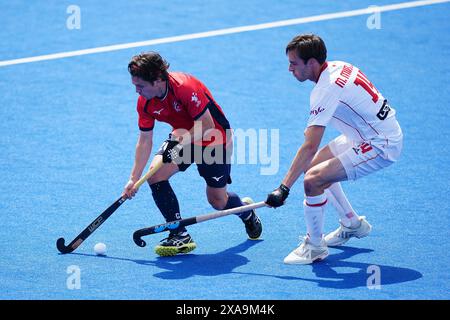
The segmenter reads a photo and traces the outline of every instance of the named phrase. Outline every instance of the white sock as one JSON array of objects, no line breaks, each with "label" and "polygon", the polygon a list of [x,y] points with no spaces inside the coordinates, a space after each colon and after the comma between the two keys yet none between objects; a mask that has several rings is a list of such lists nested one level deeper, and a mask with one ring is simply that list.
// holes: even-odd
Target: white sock
[{"label": "white sock", "polygon": [[304,206],[305,219],[308,233],[311,243],[316,246],[320,245],[322,239],[324,222],[324,211],[327,200],[325,193],[320,195],[311,197],[307,196],[305,197]]},{"label": "white sock", "polygon": [[338,182],[332,184],[329,188],[325,190],[327,197],[338,212],[342,224],[346,227],[357,227],[360,223],[358,215],[352,207],[343,191],[341,184]]}]

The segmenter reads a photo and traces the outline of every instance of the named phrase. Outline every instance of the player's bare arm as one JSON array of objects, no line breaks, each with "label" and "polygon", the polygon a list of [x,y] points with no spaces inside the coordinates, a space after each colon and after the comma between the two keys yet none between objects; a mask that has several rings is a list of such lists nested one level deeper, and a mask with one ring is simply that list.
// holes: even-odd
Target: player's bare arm
[{"label": "player's bare arm", "polygon": [[127,198],[131,198],[136,194],[136,189],[133,187],[136,181],[138,181],[148,161],[152,149],[153,131],[151,130],[149,131],[140,131],[139,137],[136,146],[135,155],[135,159],[128,183],[126,185],[123,192],[123,196],[126,196]]},{"label": "player's bare arm", "polygon": [[289,195],[290,189],[303,172],[305,172],[310,166],[311,162],[318,150],[326,127],[320,126],[310,126],[304,131],[305,139],[303,144],[298,150],[296,155],[287,173],[280,186],[268,195],[266,202],[269,206],[276,207],[282,206]]},{"label": "player's bare arm", "polygon": [[298,150],[296,155],[282,183],[290,189],[303,172],[304,173],[309,166],[311,162],[318,150],[326,127],[320,126],[311,126],[306,129],[304,134],[305,138],[304,142]]}]

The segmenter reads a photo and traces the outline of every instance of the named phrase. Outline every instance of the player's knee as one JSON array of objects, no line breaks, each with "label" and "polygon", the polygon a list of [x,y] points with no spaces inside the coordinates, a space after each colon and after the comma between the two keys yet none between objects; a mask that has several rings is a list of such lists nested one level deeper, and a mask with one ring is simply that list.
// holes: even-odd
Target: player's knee
[{"label": "player's knee", "polygon": [[147,181],[149,184],[150,185],[163,181],[168,181],[173,174],[173,172],[169,169],[171,168],[164,168],[164,167],[153,174]]},{"label": "player's knee", "polygon": [[305,194],[307,194],[314,193],[320,186],[320,173],[316,171],[312,170],[310,170],[305,173],[304,180],[304,186]]},{"label": "player's knee", "polygon": [[157,174],[152,175],[147,181],[149,185],[150,185],[163,181],[167,180],[169,179],[165,176]]}]

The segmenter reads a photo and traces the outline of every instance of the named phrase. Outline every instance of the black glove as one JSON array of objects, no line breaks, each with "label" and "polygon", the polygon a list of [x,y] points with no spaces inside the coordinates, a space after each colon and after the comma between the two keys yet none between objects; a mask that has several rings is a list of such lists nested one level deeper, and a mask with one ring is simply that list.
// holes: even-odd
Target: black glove
[{"label": "black glove", "polygon": [[289,194],[290,189],[282,183],[280,186],[271,193],[269,194],[265,202],[268,205],[275,208],[283,205]]},{"label": "black glove", "polygon": [[163,151],[162,155],[163,159],[163,163],[170,163],[178,158],[179,158],[181,150],[182,150],[182,145],[176,140],[170,136],[169,135],[169,139],[166,140],[163,144],[161,148]]}]

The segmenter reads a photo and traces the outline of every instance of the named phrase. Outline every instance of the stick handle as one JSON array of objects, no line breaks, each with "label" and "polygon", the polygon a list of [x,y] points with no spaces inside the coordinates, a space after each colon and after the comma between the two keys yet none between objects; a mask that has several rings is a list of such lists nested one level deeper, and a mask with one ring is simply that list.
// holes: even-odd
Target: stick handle
[{"label": "stick handle", "polygon": [[235,214],[260,208],[268,205],[263,201],[260,202],[251,204],[250,204],[243,206],[230,209],[213,212],[209,214],[201,215],[196,217],[196,222],[198,223],[209,220],[214,219],[232,214]]},{"label": "stick handle", "polygon": [[151,177],[156,171],[160,169],[163,164],[162,159],[158,159],[149,169],[148,172],[137,181],[134,186],[137,189],[139,189],[141,185]]},{"label": "stick handle", "polygon": [[252,210],[263,207],[268,205],[263,201],[260,202],[246,205],[230,209],[218,211],[213,212],[209,214],[201,215],[184,219],[169,222],[162,224],[140,229],[134,232],[133,237],[134,242],[140,247],[144,247],[147,243],[141,238],[144,236],[174,229],[218,218],[232,214],[235,214],[243,212]]}]

